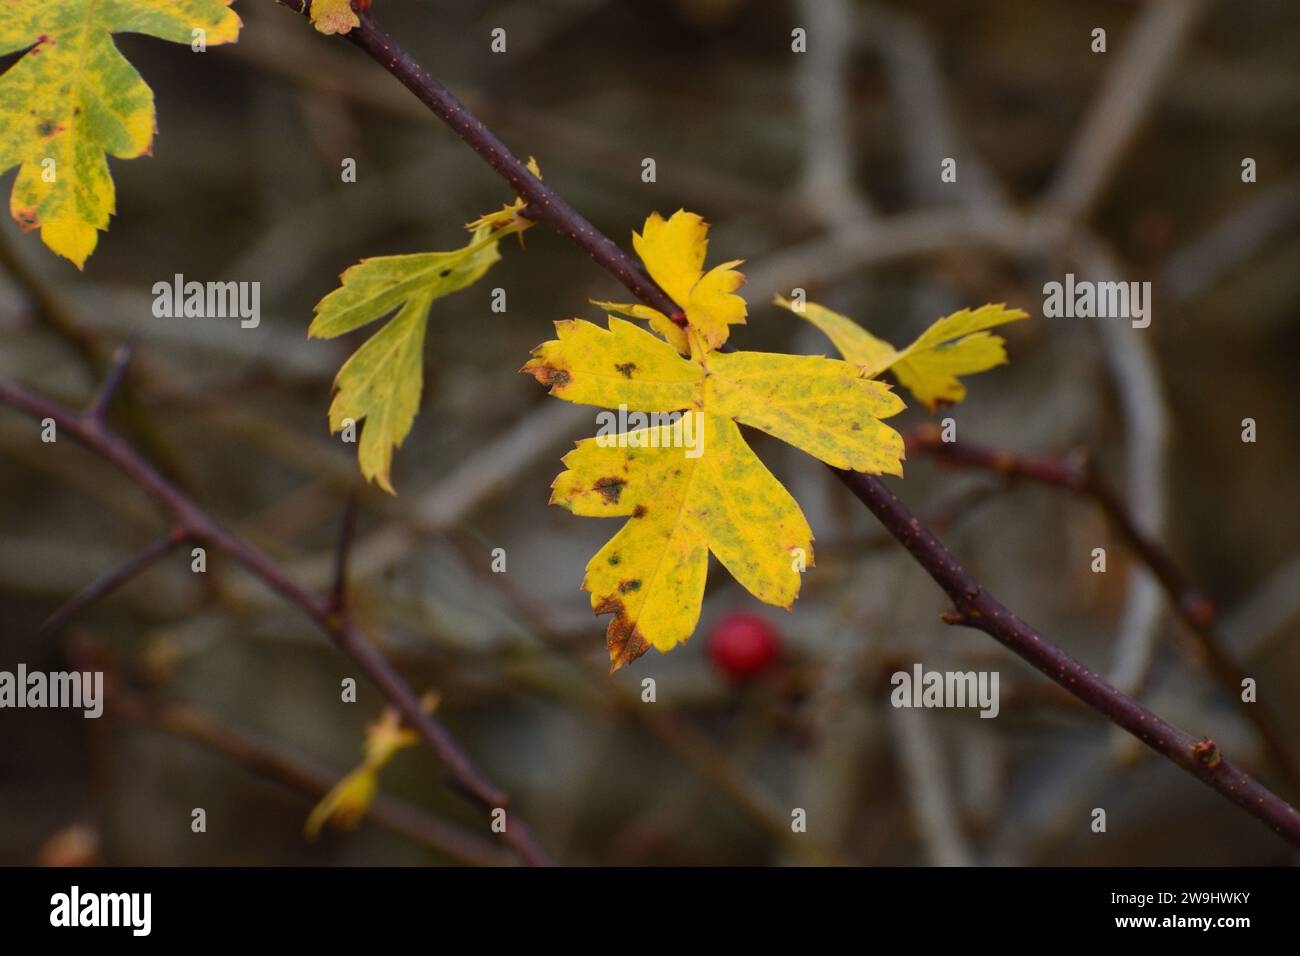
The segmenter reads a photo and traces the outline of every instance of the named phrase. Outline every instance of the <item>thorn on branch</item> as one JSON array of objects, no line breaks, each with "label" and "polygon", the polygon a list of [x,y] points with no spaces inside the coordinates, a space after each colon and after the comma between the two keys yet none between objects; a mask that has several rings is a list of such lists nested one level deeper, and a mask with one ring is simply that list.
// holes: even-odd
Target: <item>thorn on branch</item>
[{"label": "thorn on branch", "polygon": [[114,354],[113,362],[100,388],[86,413],[89,420],[95,423],[102,423],[111,402],[124,380],[133,355],[138,336],[133,332]]},{"label": "thorn on branch", "polygon": [[190,532],[182,526],[177,525],[168,534],[76,594],[50,616],[38,630],[38,638],[48,638],[57,635],[87,609],[110,594],[166,556],[190,537]]},{"label": "thorn on branch", "polygon": [[335,551],[333,581],[328,600],[328,606],[331,613],[344,613],[347,605],[348,563],[355,534],[357,513],[356,496],[355,490],[349,494],[345,507]]}]

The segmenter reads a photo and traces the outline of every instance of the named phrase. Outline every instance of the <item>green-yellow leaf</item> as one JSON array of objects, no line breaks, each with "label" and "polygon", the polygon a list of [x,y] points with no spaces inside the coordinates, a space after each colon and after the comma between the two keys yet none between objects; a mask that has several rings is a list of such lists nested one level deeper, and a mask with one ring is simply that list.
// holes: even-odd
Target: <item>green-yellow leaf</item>
[{"label": "green-yellow leaf", "polygon": [[[329,412],[331,432],[366,421],[357,449],[363,476],[393,494],[390,475],[393,450],[401,446],[411,429],[418,409],[423,383],[422,355],[429,310],[434,301],[473,284],[500,258],[499,241],[507,236],[521,234],[534,223],[524,215],[525,201],[517,200],[466,225],[472,236],[466,245],[456,250],[365,259],[342,273],[340,287],[318,302],[308,335],[316,338],[334,338],[399,310],[396,316],[347,360],[335,379],[336,393]],[[527,168],[540,179],[536,161],[530,158]]]},{"label": "green-yellow leaf", "polygon": [[957,376],[985,371],[1007,361],[1003,339],[985,331],[995,326],[1027,318],[1027,313],[991,304],[973,310],[965,309],[936,321],[906,349],[899,351],[864,330],[851,319],[811,302],[800,308],[779,296],[775,302],[812,322],[830,338],[845,359],[860,366],[867,377],[875,377],[888,370],[920,401],[932,410],[942,403],[958,403],[966,396],[966,388]]},{"label": "green-yellow leaf", "polygon": [[328,411],[331,433],[365,421],[358,445],[358,459],[363,476],[393,495],[390,473],[393,450],[401,445],[410,431],[418,410],[423,378],[423,348],[432,294],[428,288],[419,291],[403,304],[397,315],[357,350],[342,366],[335,380],[336,393]]},{"label": "green-yellow leaf", "polygon": [[156,125],[153,92],[115,46],[113,33],[141,33],[177,43],[193,43],[200,34],[208,46],[236,41],[241,22],[225,0],[9,0],[0,11],[0,55],[27,50],[0,78],[0,173],[20,166],[11,196],[11,214],[27,232],[40,228],[42,240],[51,250],[82,268],[115,211],[115,193],[106,155],[131,159],[149,152]]},{"label": "green-yellow leaf", "polygon": [[332,433],[365,420],[357,450],[363,476],[393,494],[390,476],[392,455],[410,433],[419,405],[423,382],[423,348],[430,307],[434,301],[476,282],[500,257],[497,245],[502,232],[492,233],[486,225],[477,229],[467,245],[458,250],[366,259],[344,272],[341,286],[319,302],[308,335],[320,338],[331,338],[353,330],[398,310],[397,315],[353,354],[341,368],[335,380],[336,394],[328,412]]}]

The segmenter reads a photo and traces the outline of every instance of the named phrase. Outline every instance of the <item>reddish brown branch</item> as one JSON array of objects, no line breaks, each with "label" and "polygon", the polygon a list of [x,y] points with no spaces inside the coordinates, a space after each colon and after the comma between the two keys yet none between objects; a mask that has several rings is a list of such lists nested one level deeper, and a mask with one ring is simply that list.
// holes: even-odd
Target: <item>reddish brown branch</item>
[{"label": "reddish brown branch", "polygon": [[1091,456],[1079,455],[1066,459],[1028,457],[960,442],[943,442],[939,428],[927,425],[906,436],[908,453],[929,453],[945,466],[994,472],[1011,479],[1019,479],[1058,488],[1095,503],[1114,531],[1150,570],[1168,596],[1176,614],[1197,640],[1210,671],[1230,698],[1236,701],[1257,730],[1273,760],[1293,789],[1300,792],[1300,768],[1290,742],[1271,709],[1261,702],[1243,702],[1241,694],[1245,674],[1214,627],[1216,613],[1213,603],[1192,585],[1175,560],[1160,543],[1141,531],[1123,500],[1104,477]]},{"label": "reddish brown branch", "polygon": [[[334,643],[358,664],[442,764],[456,788],[489,811],[507,804],[507,796],[489,781],[436,719],[423,711],[418,696],[346,616],[335,612],[330,599],[318,597],[301,588],[261,553],[221,526],[187,495],[169,481],[108,429],[102,419],[89,414],[80,414],[35,396],[21,387],[0,383],[0,400],[38,420],[53,419],[60,430],[71,435],[122,471],[173,518],[185,536],[225,552],[288,602],[297,606],[321,628]],[[510,819],[503,837],[525,861],[535,865],[550,862],[518,816]]]},{"label": "reddish brown branch", "polygon": [[[962,617],[1018,654],[1063,688],[1260,819],[1295,844],[1300,846],[1300,813],[1220,756],[1211,764],[1197,757],[1203,740],[1176,729],[1104,681],[1005,609],[970,576],[947,550],[876,476],[835,470],[838,476],[945,591]],[[526,203],[536,219],[577,244],[643,302],[670,316],[679,309],[630,257],[528,171],[527,167],[441,84],[434,79],[367,16],[361,16],[361,26],[350,31],[346,37],[378,62],[448,125],[498,173]],[[306,0],[276,0],[302,13],[310,7]]]}]

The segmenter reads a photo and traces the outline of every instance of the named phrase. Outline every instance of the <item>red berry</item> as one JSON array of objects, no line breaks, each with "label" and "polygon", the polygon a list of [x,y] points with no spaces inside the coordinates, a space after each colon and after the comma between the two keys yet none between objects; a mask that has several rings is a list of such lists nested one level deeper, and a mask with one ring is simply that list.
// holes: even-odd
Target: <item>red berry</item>
[{"label": "red berry", "polygon": [[746,612],[732,612],[720,619],[711,632],[708,644],[708,653],[715,666],[733,681],[744,681],[754,678],[769,668],[780,654],[780,634],[765,618]]}]

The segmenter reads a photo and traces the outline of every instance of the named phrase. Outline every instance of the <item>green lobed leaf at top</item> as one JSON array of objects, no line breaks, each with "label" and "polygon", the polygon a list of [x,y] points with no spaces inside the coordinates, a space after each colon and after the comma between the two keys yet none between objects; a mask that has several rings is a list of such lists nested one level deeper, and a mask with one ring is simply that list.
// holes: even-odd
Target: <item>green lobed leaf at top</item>
[{"label": "green lobed leaf at top", "polygon": [[11,195],[11,213],[25,231],[40,230],[42,240],[51,250],[82,268],[115,211],[115,192],[106,157],[134,158],[149,152],[156,126],[153,92],[114,44],[113,33],[140,33],[177,43],[214,45],[236,41],[241,23],[226,0],[5,0],[0,3],[0,55],[26,51],[0,78],[0,173],[20,167]]}]

